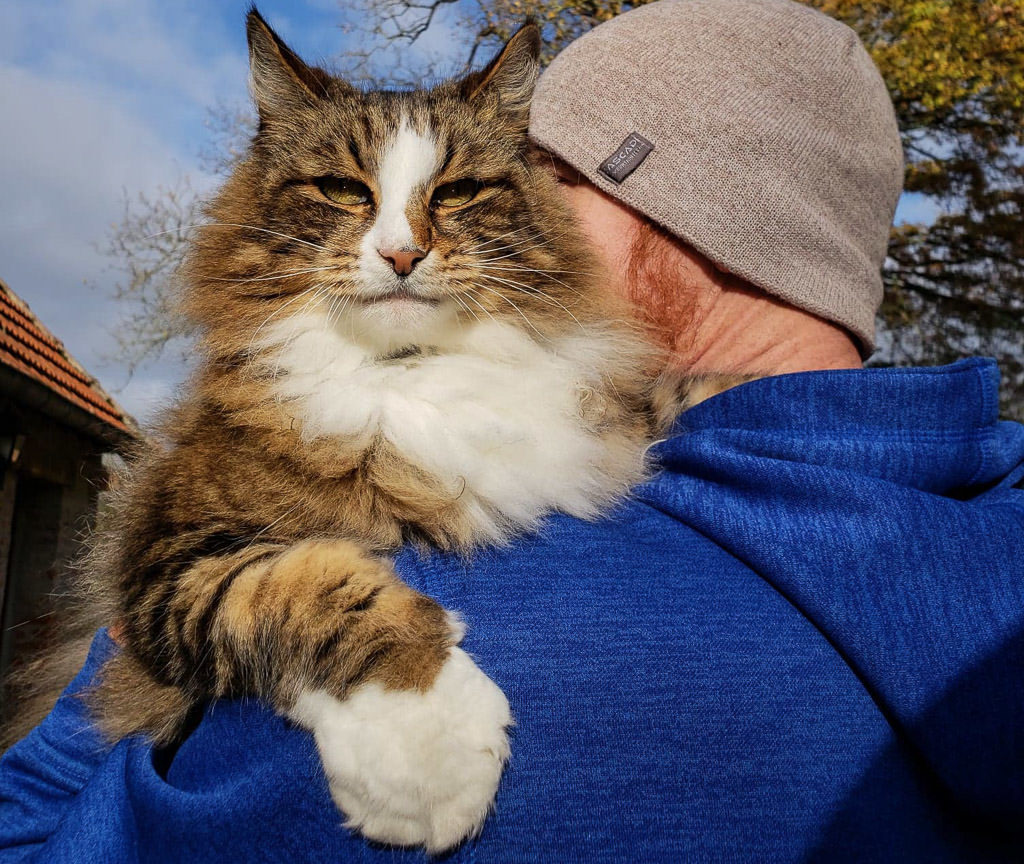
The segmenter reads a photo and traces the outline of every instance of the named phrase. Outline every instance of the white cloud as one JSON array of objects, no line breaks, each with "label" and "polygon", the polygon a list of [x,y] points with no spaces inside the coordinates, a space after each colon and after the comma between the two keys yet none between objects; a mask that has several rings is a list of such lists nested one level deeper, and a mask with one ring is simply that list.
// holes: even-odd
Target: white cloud
[{"label": "white cloud", "polygon": [[210,184],[195,165],[206,106],[244,96],[246,63],[239,30],[234,43],[217,34],[207,10],[168,10],[153,0],[22,0],[2,5],[0,21],[0,111],[5,127],[0,149],[0,276],[30,305],[44,324],[63,340],[69,351],[116,396],[126,409],[144,420],[180,379],[182,365],[171,360],[130,378],[123,364],[108,362],[116,347],[112,330],[123,311],[110,297],[111,262],[99,252],[112,223],[120,219],[124,193],[151,192],[187,173],[200,189]]},{"label": "white cloud", "polygon": [[1,18],[3,56],[55,78],[100,82],[108,86],[111,97],[123,101],[136,100],[139,109],[154,108],[143,101],[156,90],[164,97],[176,96],[200,104],[210,104],[223,89],[225,80],[235,82],[240,92],[244,92],[245,56],[217,37],[216,18],[201,6],[191,8],[148,0],[25,0],[7,4]]},{"label": "white cloud", "polygon": [[90,247],[90,238],[101,238],[105,225],[117,216],[123,188],[150,187],[171,180],[181,170],[180,155],[161,141],[147,125],[115,106],[102,90],[65,81],[49,79],[26,70],[0,65],[0,112],[10,123],[4,137],[4,157],[0,164],[0,184],[4,191],[5,208],[0,213],[1,241],[14,252],[32,256],[65,273],[77,272]]},{"label": "white cloud", "polygon": [[[74,356],[101,379],[124,377],[101,362],[113,344],[110,327],[121,312],[102,290],[90,290],[85,283],[109,283],[108,260],[97,251],[110,225],[120,217],[123,189],[149,188],[172,181],[182,169],[180,155],[161,141],[148,126],[111,103],[102,89],[49,78],[21,69],[0,65],[0,114],[9,120],[0,161],[0,193],[5,204],[0,213],[0,276],[29,304],[44,323],[61,338]],[[137,411],[142,404],[125,408]]]}]

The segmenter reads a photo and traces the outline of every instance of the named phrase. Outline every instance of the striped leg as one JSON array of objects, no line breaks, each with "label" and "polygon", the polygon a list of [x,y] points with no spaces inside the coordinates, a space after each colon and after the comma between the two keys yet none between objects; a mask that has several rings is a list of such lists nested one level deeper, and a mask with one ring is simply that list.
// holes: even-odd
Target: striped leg
[{"label": "striped leg", "polygon": [[[253,695],[266,699],[280,711],[288,710],[301,690],[317,687],[341,698],[363,681],[376,680],[389,689],[429,689],[457,638],[442,607],[402,583],[388,561],[368,554],[355,544],[344,540],[316,540],[285,547],[266,544],[198,559],[180,571],[147,569],[151,582],[128,599],[124,611],[126,649],[107,673],[94,699],[102,726],[113,739],[142,731],[160,742],[172,739],[189,708],[212,698]],[[132,698],[141,689],[148,699]]]},{"label": "striped leg", "polygon": [[316,540],[285,548],[269,544],[200,559],[175,577],[173,591],[158,583],[140,597],[126,621],[128,649],[109,663],[94,699],[103,726],[114,738],[141,731],[160,741],[173,740],[193,707],[213,697],[258,695],[314,734],[335,801],[348,817],[347,824],[375,840],[402,845],[422,845],[437,853],[478,830],[488,812],[509,751],[506,730],[512,719],[506,697],[459,647],[463,626],[440,606],[402,583],[389,563],[346,541]]}]

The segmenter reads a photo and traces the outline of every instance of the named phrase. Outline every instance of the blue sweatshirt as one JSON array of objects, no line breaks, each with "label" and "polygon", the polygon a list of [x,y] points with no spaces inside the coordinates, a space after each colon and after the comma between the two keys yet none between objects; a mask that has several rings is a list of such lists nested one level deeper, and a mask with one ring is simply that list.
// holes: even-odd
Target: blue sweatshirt
[{"label": "blue sweatshirt", "polygon": [[[738,861],[1024,861],[1024,537],[1024,426],[997,420],[997,371],[990,361],[970,360],[946,368],[803,373],[760,380],[727,392],[685,413],[673,437],[655,447],[662,470],[611,517],[595,524],[553,517],[542,532],[466,562],[453,556],[401,554],[398,569],[411,584],[462,613],[471,627],[464,645],[507,694],[517,720],[510,764],[483,834],[451,855],[452,862]],[[341,828],[309,736],[253,701],[217,703],[176,751],[157,751],[135,739],[105,751],[84,724],[81,703],[70,694],[86,685],[112,644],[101,632],[85,669],[48,719],[5,757],[0,768],[0,862],[397,862],[423,860],[422,853],[374,847]]]}]

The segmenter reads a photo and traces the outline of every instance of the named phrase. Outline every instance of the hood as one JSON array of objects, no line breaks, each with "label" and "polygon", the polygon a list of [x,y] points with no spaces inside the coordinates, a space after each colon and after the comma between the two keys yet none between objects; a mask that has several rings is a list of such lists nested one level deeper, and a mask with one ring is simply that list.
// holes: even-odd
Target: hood
[{"label": "hood", "polygon": [[998,371],[992,361],[975,359],[940,368],[823,371],[766,378],[737,387],[691,409],[679,419],[673,436],[653,449],[663,470],[637,493],[643,500],[705,534],[748,565],[799,609],[845,659],[903,740],[950,796],[975,815],[1009,825],[1024,825],[1024,541],[1024,490],[1013,488],[1024,479],[1024,425],[998,421]]}]

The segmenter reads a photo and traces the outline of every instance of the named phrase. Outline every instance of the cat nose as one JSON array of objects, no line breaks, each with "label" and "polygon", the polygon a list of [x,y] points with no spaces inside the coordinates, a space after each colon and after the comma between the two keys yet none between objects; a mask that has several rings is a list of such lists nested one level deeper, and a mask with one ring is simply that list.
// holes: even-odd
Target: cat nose
[{"label": "cat nose", "polygon": [[419,261],[423,260],[428,254],[427,250],[417,248],[405,249],[378,249],[379,254],[390,263],[395,273],[401,276],[409,275]]}]

